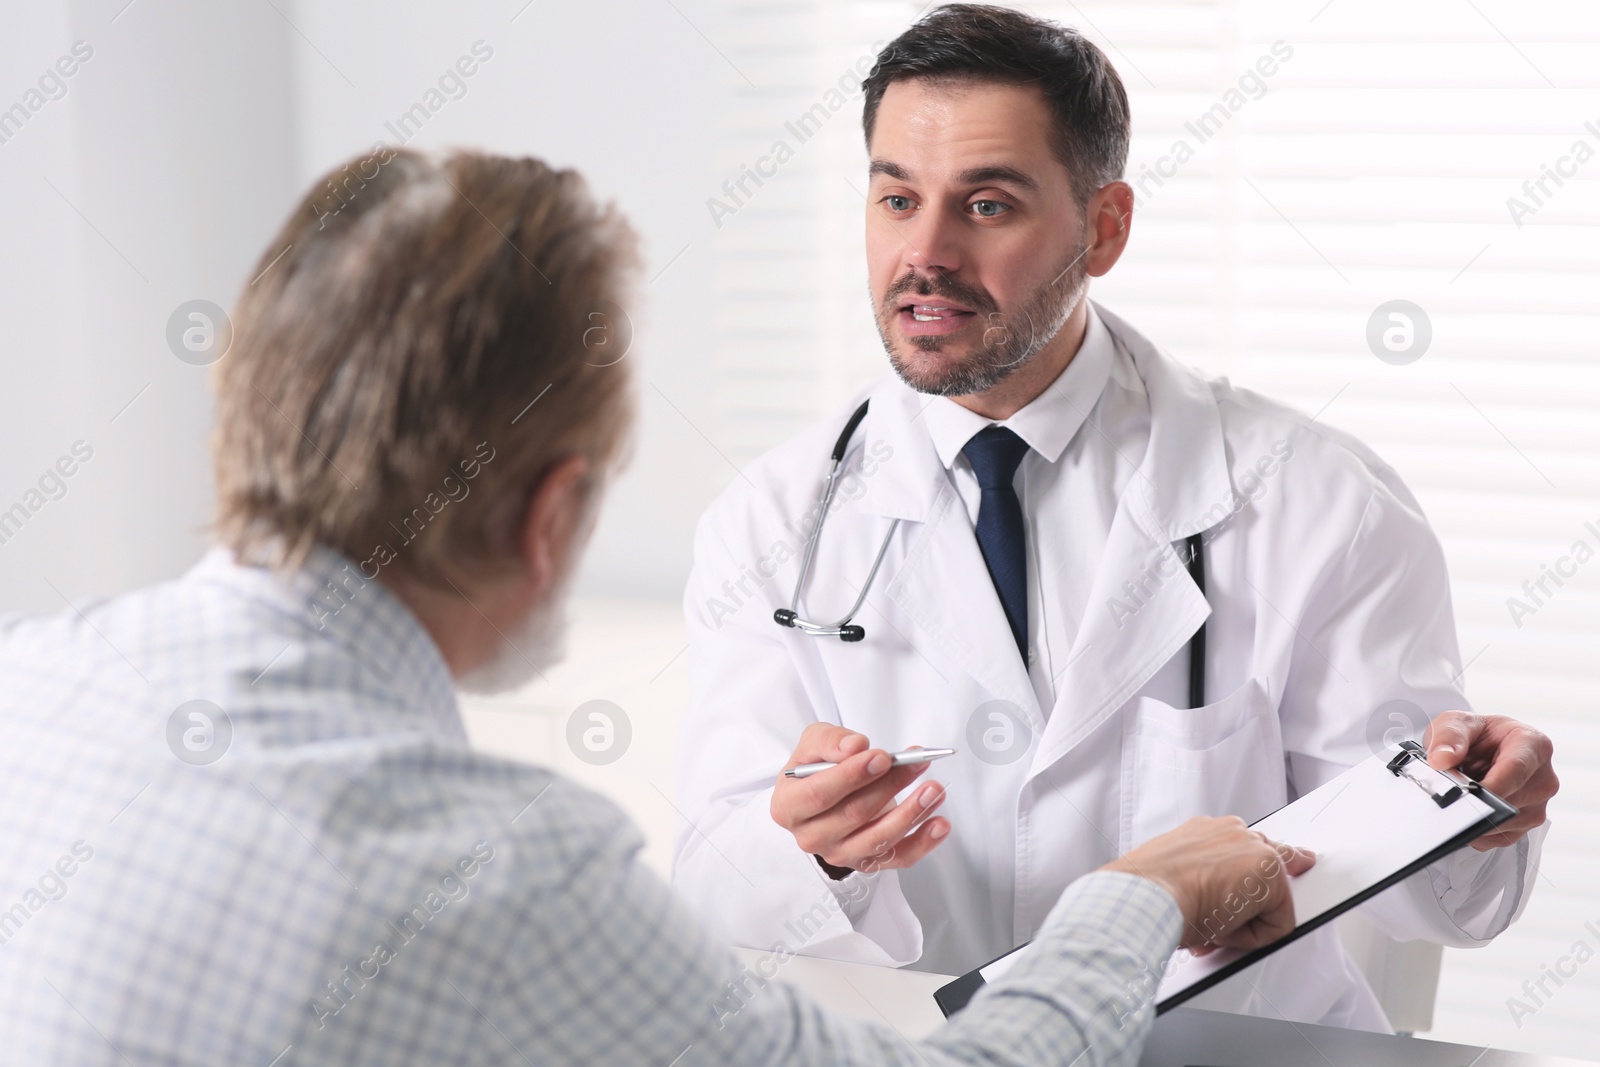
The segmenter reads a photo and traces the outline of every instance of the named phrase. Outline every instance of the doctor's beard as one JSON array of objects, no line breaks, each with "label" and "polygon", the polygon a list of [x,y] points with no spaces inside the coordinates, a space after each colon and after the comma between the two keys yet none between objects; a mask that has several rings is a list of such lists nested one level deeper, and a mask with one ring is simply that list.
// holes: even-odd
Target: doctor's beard
[{"label": "doctor's beard", "polygon": [[[1015,314],[1002,314],[992,296],[941,273],[931,278],[910,272],[889,287],[874,316],[883,346],[898,376],[917,392],[948,397],[981,393],[999,384],[1025,364],[1054,339],[1083,298],[1087,287],[1086,245],[1078,245],[1050,282],[1040,286]],[[953,359],[943,365],[917,366],[899,352],[892,341],[898,299],[908,294],[948,297],[974,309],[984,329],[981,340],[966,357]],[[953,343],[952,338],[924,336],[904,339],[908,344],[927,353],[940,353]]]}]

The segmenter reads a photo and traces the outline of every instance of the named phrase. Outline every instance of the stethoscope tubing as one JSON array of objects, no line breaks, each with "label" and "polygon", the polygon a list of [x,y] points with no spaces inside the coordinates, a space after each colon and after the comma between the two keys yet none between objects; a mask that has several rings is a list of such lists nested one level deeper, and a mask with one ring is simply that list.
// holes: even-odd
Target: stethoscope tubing
[{"label": "stethoscope tubing", "polygon": [[[880,569],[900,519],[893,519],[855,601],[843,617],[834,623],[819,623],[800,617],[800,600],[813,565],[822,530],[836,490],[838,477],[854,432],[867,414],[870,401],[863,401],[846,422],[830,454],[831,463],[819,503],[816,523],[807,539],[800,570],[789,605],[774,612],[774,619],[779,625],[795,629],[812,636],[836,636],[848,643],[864,640],[865,628],[851,621],[863,605]],[[1204,621],[1190,640],[1189,697],[1191,707],[1202,707],[1204,702],[1206,659],[1205,626]],[[1185,565],[1202,596],[1207,595],[1202,534],[1196,533],[1185,538]]]}]

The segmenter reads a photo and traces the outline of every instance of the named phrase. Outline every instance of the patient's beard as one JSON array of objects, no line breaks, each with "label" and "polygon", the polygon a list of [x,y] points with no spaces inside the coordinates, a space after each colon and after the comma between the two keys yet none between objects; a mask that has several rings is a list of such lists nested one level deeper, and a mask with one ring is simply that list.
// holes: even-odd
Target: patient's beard
[{"label": "patient's beard", "polygon": [[462,691],[477,695],[504,693],[521,687],[564,658],[568,624],[568,597],[571,581],[570,573],[514,627],[504,633],[490,658],[459,676],[456,684]]}]

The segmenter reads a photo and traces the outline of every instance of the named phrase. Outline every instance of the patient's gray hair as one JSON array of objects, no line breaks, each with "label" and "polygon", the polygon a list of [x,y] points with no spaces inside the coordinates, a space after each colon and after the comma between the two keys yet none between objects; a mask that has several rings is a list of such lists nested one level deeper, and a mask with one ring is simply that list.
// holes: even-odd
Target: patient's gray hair
[{"label": "patient's gray hair", "polygon": [[554,462],[579,453],[600,476],[620,459],[633,409],[631,372],[614,354],[626,324],[617,321],[637,259],[632,231],[612,207],[596,205],[578,174],[539,162],[458,150],[438,158],[408,150],[381,149],[332,170],[312,187],[264,252],[233,312],[234,342],[218,367],[215,449],[219,536],[246,561],[294,567],[316,543],[377,567],[391,562],[419,581],[442,587],[453,578],[509,572],[518,562],[514,534],[531,489]]}]

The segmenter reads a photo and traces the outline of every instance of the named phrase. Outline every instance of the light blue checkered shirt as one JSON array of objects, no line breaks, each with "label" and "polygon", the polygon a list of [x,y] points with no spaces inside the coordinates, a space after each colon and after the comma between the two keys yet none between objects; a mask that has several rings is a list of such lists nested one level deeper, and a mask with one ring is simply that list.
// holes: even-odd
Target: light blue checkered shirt
[{"label": "light blue checkered shirt", "polygon": [[928,1042],[914,1046],[887,1026],[832,1017],[781,982],[769,982],[714,945],[638,857],[641,838],[615,805],[543,769],[479,755],[468,749],[446,664],[425,631],[395,597],[329,552],[288,578],[237,565],[219,549],[178,581],[41,619],[8,620],[0,629],[0,690],[4,695],[0,774],[0,1058],[5,1065],[578,1064],[825,1064],[990,1062],[1133,1063],[1150,1019],[1140,994],[1176,942],[1181,916],[1166,893],[1130,875],[1097,874],[1070,888],[1033,954]]}]

